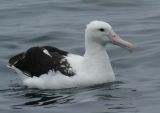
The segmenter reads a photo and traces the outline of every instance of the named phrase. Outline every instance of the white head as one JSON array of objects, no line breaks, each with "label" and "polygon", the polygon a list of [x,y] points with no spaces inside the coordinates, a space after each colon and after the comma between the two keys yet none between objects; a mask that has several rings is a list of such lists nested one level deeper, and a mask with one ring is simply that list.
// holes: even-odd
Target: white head
[{"label": "white head", "polygon": [[108,23],[101,21],[93,21],[89,23],[86,28],[85,35],[86,40],[92,42],[99,44],[103,46],[104,46],[108,43],[111,43],[117,45],[121,47],[126,48],[130,51],[132,51],[133,45],[130,43],[120,38],[113,30],[111,26],[111,25],[108,24]]}]

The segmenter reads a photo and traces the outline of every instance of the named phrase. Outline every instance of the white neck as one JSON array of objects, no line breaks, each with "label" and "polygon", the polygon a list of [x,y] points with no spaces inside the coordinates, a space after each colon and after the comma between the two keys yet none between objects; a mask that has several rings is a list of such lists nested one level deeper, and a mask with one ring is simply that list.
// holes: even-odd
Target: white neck
[{"label": "white neck", "polygon": [[[99,56],[103,54],[107,54],[104,46],[101,45],[94,42],[93,42],[86,40],[85,43],[85,52],[84,56],[87,57],[94,57]],[[99,53],[99,54],[98,55],[98,53]]]},{"label": "white neck", "polygon": [[108,57],[105,47],[105,45],[98,44],[98,43],[92,40],[91,39],[93,38],[88,38],[88,35],[85,35],[85,52],[84,56],[87,57],[101,57],[99,56],[103,57],[104,56],[105,58],[107,54],[107,58]]},{"label": "white neck", "polygon": [[107,81],[106,77],[107,79],[108,77],[108,81],[112,81],[113,80],[115,76],[114,77],[114,72],[113,72],[109,57],[106,51],[106,49],[104,45],[101,45],[91,40],[87,40],[89,39],[87,37],[85,40],[85,46],[86,52],[85,50],[84,58],[87,60],[86,63],[89,63],[88,66],[89,64],[92,69],[90,70],[93,72],[94,69],[95,71],[93,75],[95,74],[96,77],[98,74],[98,77],[105,80],[106,79]]},{"label": "white neck", "polygon": [[99,44],[95,42],[88,40],[86,40],[85,43],[85,50],[86,48],[85,52],[84,57],[90,60],[91,61],[96,62],[102,65],[104,64],[108,64],[110,67],[110,60],[108,54],[107,54],[105,46]]}]

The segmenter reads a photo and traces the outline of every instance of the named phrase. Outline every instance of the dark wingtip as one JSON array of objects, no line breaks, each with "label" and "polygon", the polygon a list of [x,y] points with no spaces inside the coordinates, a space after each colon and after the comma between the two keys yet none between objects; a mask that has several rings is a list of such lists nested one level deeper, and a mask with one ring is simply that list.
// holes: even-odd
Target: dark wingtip
[{"label": "dark wingtip", "polygon": [[10,67],[12,65],[14,65],[20,61],[24,58],[24,53],[19,53],[21,54],[18,54],[10,58],[8,64],[9,62]]}]

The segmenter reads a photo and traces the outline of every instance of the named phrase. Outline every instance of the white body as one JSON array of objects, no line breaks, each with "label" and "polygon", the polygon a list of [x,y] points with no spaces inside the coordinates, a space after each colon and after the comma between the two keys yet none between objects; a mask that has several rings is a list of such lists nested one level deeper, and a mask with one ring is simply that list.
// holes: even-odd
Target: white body
[{"label": "white body", "polygon": [[[97,84],[105,83],[114,81],[115,80],[115,76],[111,66],[109,58],[106,52],[105,53],[100,53],[95,56],[92,57],[92,58],[85,56],[84,57],[72,54],[69,54],[66,58],[73,68],[73,69],[77,74],[71,77],[66,76],[57,71],[56,73],[53,71],[49,71],[49,73],[47,74],[42,75],[39,77],[34,77],[32,78],[25,75],[19,70],[14,68],[19,75],[20,73],[20,75],[23,80],[23,84],[31,88],[48,89],[56,89],[73,87],[86,86]],[[99,55],[101,56],[96,56]]]}]

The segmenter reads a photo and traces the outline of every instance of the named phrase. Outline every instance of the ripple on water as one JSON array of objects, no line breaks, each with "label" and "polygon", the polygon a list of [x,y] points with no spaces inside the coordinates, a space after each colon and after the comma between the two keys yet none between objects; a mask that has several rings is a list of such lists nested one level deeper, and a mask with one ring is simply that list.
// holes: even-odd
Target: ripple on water
[{"label": "ripple on water", "polygon": [[[88,112],[95,113],[122,113],[126,112],[129,113],[133,112],[144,113],[159,113],[160,100],[159,99],[160,91],[159,86],[159,69],[160,65],[159,61],[160,53],[160,40],[159,36],[160,22],[159,8],[160,1],[158,0],[104,0],[72,0],[68,1],[60,0],[6,0],[1,0],[0,9],[0,52],[1,50],[0,59],[0,74],[1,78],[0,87],[0,108],[2,113],[14,113],[21,112],[26,113],[30,112],[39,113],[51,113],[55,112],[66,113],[84,113]],[[123,38],[133,43],[135,47],[135,51],[131,54],[124,50],[116,46],[107,46],[114,70],[117,75],[117,80],[123,81],[109,84],[96,85],[91,87],[75,88],[56,90],[47,90],[29,89],[20,84],[20,82],[15,78],[19,78],[13,72],[9,71],[6,67],[9,58],[15,54],[24,51],[30,47],[40,45],[51,45],[75,53],[80,54],[84,54],[84,33],[85,25],[92,20],[103,20],[108,22],[112,25],[114,30]]]},{"label": "ripple on water", "polygon": [[[11,107],[14,109],[22,109],[28,107],[43,106],[41,107],[47,108],[51,108],[51,110],[54,106],[55,108],[60,107],[64,108],[67,106],[72,107],[73,105],[76,109],[79,106],[83,108],[84,109],[90,106],[90,105],[94,105],[99,104],[99,101],[104,108],[105,105],[105,110],[114,111],[129,109],[135,109],[134,104],[133,106],[129,99],[134,99],[135,95],[139,96],[138,92],[136,90],[127,88],[121,88],[120,86],[124,84],[124,83],[117,81],[118,82],[104,84],[87,87],[75,88],[63,89],[53,90],[49,90],[29,89],[19,84],[11,84],[10,88],[8,89],[0,90],[3,96],[8,98],[12,98],[12,103]],[[96,112],[96,108],[92,108],[95,110]]]}]

